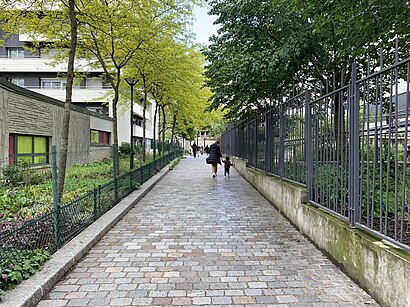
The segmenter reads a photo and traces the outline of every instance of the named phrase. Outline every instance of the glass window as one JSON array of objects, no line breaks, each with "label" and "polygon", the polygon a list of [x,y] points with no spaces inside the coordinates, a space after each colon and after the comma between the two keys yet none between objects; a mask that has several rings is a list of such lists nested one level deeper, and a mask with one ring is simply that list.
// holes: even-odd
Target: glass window
[{"label": "glass window", "polygon": [[30,164],[32,158],[28,155],[31,153],[32,147],[32,137],[28,136],[16,136],[17,144],[16,149],[17,147],[17,150],[16,155],[17,153],[16,160],[18,164],[20,164],[24,163],[25,164]]},{"label": "glass window", "polygon": [[24,58],[24,49],[22,48],[8,48],[8,58]]},{"label": "glass window", "polygon": [[13,144],[9,147],[10,159],[10,163],[14,163],[19,164],[26,163],[30,165],[48,164],[48,137],[39,136],[21,135],[10,135],[10,140]]},{"label": "glass window", "polygon": [[41,82],[41,88],[44,89],[61,89],[65,87],[65,81],[56,79],[42,79]]},{"label": "glass window", "polygon": [[98,144],[99,142],[99,135],[98,131],[94,130],[91,130],[91,143],[94,144]]},{"label": "glass window", "polygon": [[25,85],[24,79],[16,78],[12,78],[11,77],[10,82],[21,87],[24,87],[24,83]]},{"label": "glass window", "polygon": [[91,143],[94,144],[110,144],[110,133],[108,132],[101,131],[95,130],[91,130]]},{"label": "glass window", "polygon": [[17,139],[17,145],[18,151],[17,149],[17,154],[27,154],[31,153],[32,149],[32,137],[30,136],[18,136]]},{"label": "glass window", "polygon": [[[34,154],[46,154],[47,152],[47,139],[44,137],[34,137]],[[45,158],[47,157],[43,155],[37,156],[38,155],[34,156],[34,164],[43,164],[47,162]]]}]

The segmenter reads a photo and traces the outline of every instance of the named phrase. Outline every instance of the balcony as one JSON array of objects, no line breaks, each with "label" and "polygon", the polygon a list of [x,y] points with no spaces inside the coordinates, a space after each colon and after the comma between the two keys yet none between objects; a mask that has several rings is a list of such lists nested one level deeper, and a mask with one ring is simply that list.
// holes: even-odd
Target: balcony
[{"label": "balcony", "polygon": [[[62,63],[55,65],[52,64],[53,61],[51,59],[43,58],[39,56],[33,56],[21,58],[9,58],[6,56],[0,56],[0,72],[63,72],[67,72],[67,63]],[[98,72],[102,72],[103,69],[91,68],[86,60],[77,60],[75,66],[77,71]]]},{"label": "balcony", "polygon": [[[110,89],[110,87],[106,87],[101,85],[99,86],[79,86],[73,88],[72,101],[80,102],[95,101],[107,101],[107,97],[104,97]],[[41,88],[41,87],[26,86],[25,88],[43,95],[45,95],[61,101],[65,101],[65,88],[63,87],[56,89]]]}]

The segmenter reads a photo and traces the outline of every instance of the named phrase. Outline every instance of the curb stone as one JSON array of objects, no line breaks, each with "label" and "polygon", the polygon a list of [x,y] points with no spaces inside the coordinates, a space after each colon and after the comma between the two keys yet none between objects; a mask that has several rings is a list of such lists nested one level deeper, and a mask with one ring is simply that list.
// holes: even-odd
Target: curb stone
[{"label": "curb stone", "polygon": [[141,185],[139,189],[134,191],[98,219],[74,238],[52,255],[51,259],[46,262],[43,269],[18,285],[13,289],[7,292],[5,296],[0,299],[0,307],[30,307],[35,306],[74,265],[119,221],[170,171],[170,165],[173,165],[175,159],[147,181]]}]

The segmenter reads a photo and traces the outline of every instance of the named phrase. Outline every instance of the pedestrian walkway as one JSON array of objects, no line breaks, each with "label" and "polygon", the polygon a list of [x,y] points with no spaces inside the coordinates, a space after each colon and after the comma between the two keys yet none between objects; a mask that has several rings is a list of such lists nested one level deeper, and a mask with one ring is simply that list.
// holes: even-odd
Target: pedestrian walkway
[{"label": "pedestrian walkway", "polygon": [[186,158],[160,182],[113,228],[102,239],[53,289],[38,306],[215,306],[377,306],[373,299],[354,283],[304,237],[255,190],[233,170],[229,179],[224,177],[220,167],[217,178],[212,178],[210,165],[205,165],[205,156]]}]

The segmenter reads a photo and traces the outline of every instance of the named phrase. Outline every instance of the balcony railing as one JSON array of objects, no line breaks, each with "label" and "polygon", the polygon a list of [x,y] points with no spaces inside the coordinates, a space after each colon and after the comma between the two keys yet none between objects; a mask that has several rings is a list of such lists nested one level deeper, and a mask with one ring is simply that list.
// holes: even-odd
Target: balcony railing
[{"label": "balcony railing", "polygon": [[[111,89],[111,86],[109,85],[95,86],[90,86],[84,85],[86,86],[80,85],[82,86],[74,86],[73,89],[76,90],[100,90],[100,89],[104,90]],[[24,88],[32,90],[60,90],[65,89],[65,86],[57,87],[50,87],[32,86],[24,86]]]}]

